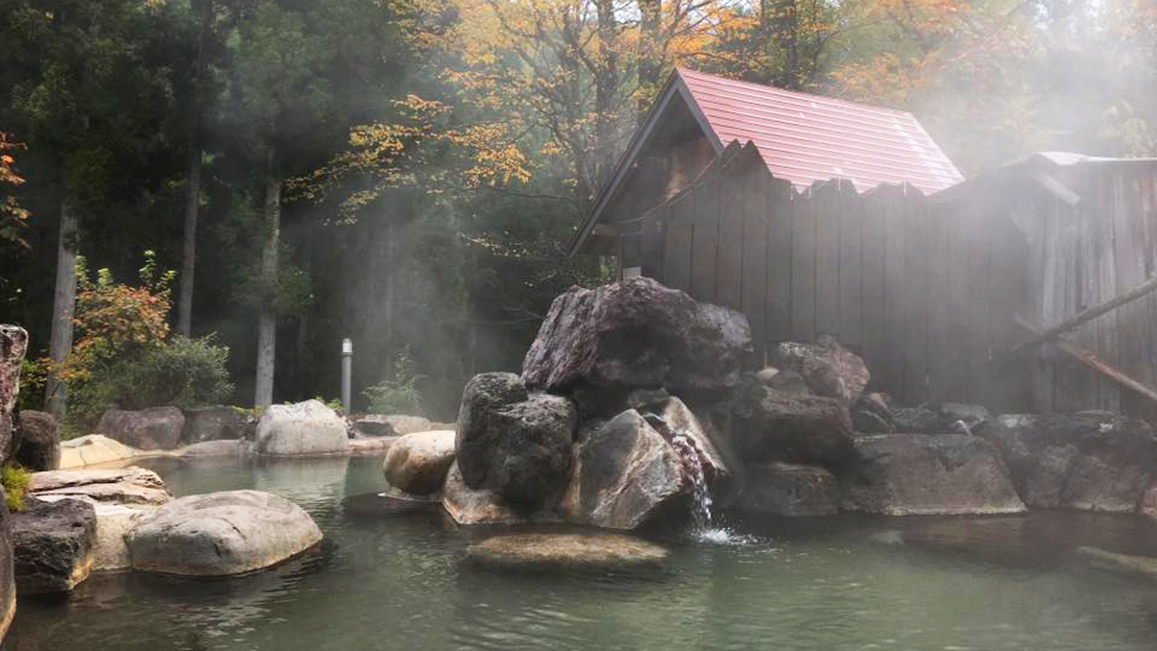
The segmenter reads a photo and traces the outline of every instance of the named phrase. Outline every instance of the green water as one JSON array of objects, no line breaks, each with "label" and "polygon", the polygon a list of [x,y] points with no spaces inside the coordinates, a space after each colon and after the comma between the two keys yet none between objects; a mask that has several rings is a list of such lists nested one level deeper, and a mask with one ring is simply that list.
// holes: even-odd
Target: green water
[{"label": "green water", "polygon": [[283,495],[308,509],[328,537],[320,549],[266,572],[227,580],[189,580],[128,573],[93,576],[65,600],[22,599],[4,649],[84,650],[95,649],[267,649],[277,651],[332,649],[650,649],[669,651],[688,649],[922,649],[948,651],[1000,649],[1085,650],[1157,648],[1157,584],[1085,569],[1069,552],[1073,546],[1092,542],[1124,551],[1157,551],[1156,528],[1136,518],[1050,514],[1012,518],[940,519],[829,519],[804,522],[728,522],[737,537],[729,544],[700,543],[676,537],[661,539],[674,553],[662,570],[633,574],[528,574],[487,572],[461,562],[472,535],[456,528],[437,512],[400,514],[375,511],[373,498],[345,499],[383,489],[379,459],[323,459],[303,462],[151,462],[176,495],[252,487]]}]

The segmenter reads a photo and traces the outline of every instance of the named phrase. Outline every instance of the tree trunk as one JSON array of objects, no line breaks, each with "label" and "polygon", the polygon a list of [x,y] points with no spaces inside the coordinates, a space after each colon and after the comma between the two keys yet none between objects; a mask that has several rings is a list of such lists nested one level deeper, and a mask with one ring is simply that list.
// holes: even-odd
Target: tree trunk
[{"label": "tree trunk", "polygon": [[[56,278],[49,353],[53,362],[58,364],[64,361],[72,350],[73,324],[77,286],[76,264],[77,258],[78,219],[74,198],[66,192],[61,205]],[[66,415],[67,387],[53,374],[48,378],[45,397],[48,411],[59,421]]]},{"label": "tree trunk", "polygon": [[266,182],[264,214],[266,225],[266,240],[262,255],[262,284],[266,293],[259,308],[255,395],[255,406],[265,408],[272,404],[275,363],[276,317],[274,302],[277,291],[278,255],[280,235],[280,198],[282,182],[273,165],[275,157],[270,153]]},{"label": "tree trunk", "polygon": [[187,337],[191,336],[192,300],[194,285],[197,222],[199,209],[202,150],[200,138],[200,116],[205,96],[204,89],[207,51],[212,25],[212,0],[200,0],[201,21],[194,81],[194,105],[190,131],[189,152],[186,167],[187,189],[183,238],[184,242],[178,306],[177,333]]},{"label": "tree trunk", "polygon": [[187,164],[187,191],[184,222],[183,243],[183,257],[181,270],[178,306],[177,333],[186,337],[191,336],[191,322],[196,250],[196,236],[199,206],[201,163],[202,152],[197,139],[194,135]]},{"label": "tree trunk", "polygon": [[662,65],[659,46],[661,25],[662,0],[639,0],[638,4],[641,16],[637,65],[640,94],[640,99],[636,108],[637,116],[637,123],[641,125],[657,95]]},{"label": "tree trunk", "polygon": [[614,107],[618,74],[617,29],[618,24],[613,0],[596,0],[599,42],[597,55],[598,59],[595,75],[596,93],[596,183],[601,186],[613,165],[614,157],[612,142],[615,113]]}]

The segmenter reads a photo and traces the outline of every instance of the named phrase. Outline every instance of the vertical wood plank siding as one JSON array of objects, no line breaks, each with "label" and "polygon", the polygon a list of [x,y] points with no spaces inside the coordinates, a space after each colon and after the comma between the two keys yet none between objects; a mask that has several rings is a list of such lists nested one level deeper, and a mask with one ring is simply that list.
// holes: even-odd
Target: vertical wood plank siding
[{"label": "vertical wood plank siding", "polygon": [[[643,236],[661,241],[643,244],[645,272],[672,287],[689,291],[696,299],[732,306],[748,314],[759,355],[781,340],[811,340],[828,333],[863,356],[872,373],[871,387],[913,404],[930,399],[981,402],[1001,410],[1066,411],[1106,409],[1157,419],[1157,407],[1114,383],[1075,366],[1046,346],[1016,357],[1007,351],[1026,337],[1012,317],[1019,313],[1042,327],[1058,323],[1082,309],[1117,296],[1154,274],[1157,258],[1157,163],[1076,167],[1063,180],[1082,200],[1074,207],[1023,181],[1011,201],[976,191],[950,202],[932,202],[911,186],[882,186],[860,195],[846,182],[817,183],[801,193],[771,175],[753,148],[745,148],[716,165],[691,187],[643,218]],[[1143,383],[1157,386],[1157,293],[1086,323],[1067,337]]]}]

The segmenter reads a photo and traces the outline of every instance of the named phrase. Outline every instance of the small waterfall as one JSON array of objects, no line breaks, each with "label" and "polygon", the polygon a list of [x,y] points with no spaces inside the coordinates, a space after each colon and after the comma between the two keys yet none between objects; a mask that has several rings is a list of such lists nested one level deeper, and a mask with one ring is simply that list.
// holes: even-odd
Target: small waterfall
[{"label": "small waterfall", "polygon": [[692,498],[692,534],[699,538],[711,530],[712,516],[711,510],[712,498],[705,471],[704,464],[709,462],[704,460],[704,455],[693,438],[685,431],[676,432],[662,417],[652,413],[648,413],[643,416],[649,424],[664,437],[674,449],[679,457],[685,472],[686,479],[690,482],[690,490]]},{"label": "small waterfall", "polygon": [[693,440],[683,432],[671,437],[670,443],[680,457],[688,479],[691,483],[692,505],[692,517],[693,533],[700,534],[709,530],[711,526],[712,515],[711,511],[712,501],[710,490],[705,477],[701,455]]}]

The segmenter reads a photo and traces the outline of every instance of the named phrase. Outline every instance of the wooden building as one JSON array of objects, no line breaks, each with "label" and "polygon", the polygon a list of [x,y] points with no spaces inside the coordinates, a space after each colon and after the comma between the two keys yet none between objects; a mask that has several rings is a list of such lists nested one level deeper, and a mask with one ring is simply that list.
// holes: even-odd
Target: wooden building
[{"label": "wooden building", "polygon": [[[914,162],[860,163],[847,156],[821,174],[819,156],[832,163],[839,152],[812,147],[809,160],[762,148],[784,141],[761,123],[744,127],[765,141],[737,139],[717,148],[704,123],[729,136],[742,129],[723,120],[688,72],[679,71],[652,113],[683,122],[675,130],[649,119],[636,135],[635,150],[655,154],[641,158],[628,153],[574,242],[574,250],[617,254],[625,272],[650,276],[703,300],[731,306],[747,314],[760,351],[785,340],[808,341],[829,333],[864,357],[873,375],[872,386],[911,404],[933,399],[979,402],[1001,411],[1066,411],[1109,409],[1157,420],[1157,298],[1153,267],[1157,253],[1157,161],[1108,160],[1058,154],[1036,155],[966,181],[934,155],[930,169]],[[906,166],[917,182],[885,176]],[[844,138],[855,155],[871,158],[870,151]],[[1032,341],[1034,334],[1060,324],[1063,328]],[[695,106],[683,97],[680,83],[689,87]],[[819,138],[823,131],[815,125],[805,136]],[[795,167],[775,166],[782,157]],[[836,174],[854,170],[852,179]]]}]

